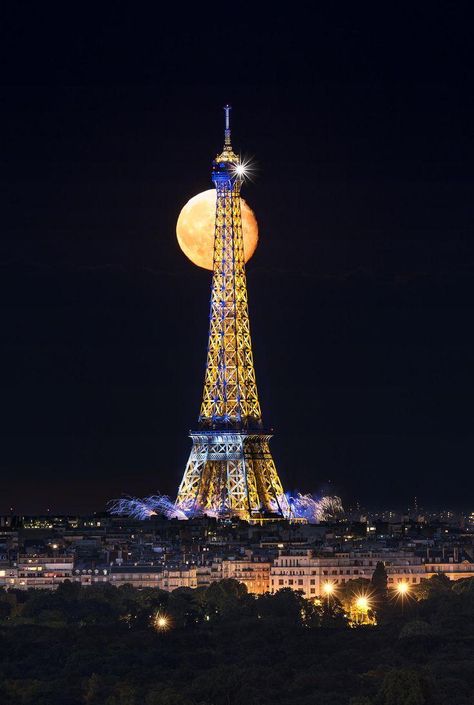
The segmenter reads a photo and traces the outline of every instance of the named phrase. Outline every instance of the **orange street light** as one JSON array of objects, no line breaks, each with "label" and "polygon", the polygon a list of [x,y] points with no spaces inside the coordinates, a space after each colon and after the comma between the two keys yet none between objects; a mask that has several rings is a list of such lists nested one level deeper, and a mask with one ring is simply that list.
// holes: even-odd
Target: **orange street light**
[{"label": "orange street light", "polygon": [[397,584],[396,589],[400,596],[402,597],[408,593],[409,589],[409,584],[406,582],[401,582]]},{"label": "orange street light", "polygon": [[154,618],[153,622],[154,626],[157,631],[165,631],[169,629],[171,625],[170,618],[166,615],[162,613],[157,613]]},{"label": "orange street light", "polygon": [[402,612],[403,614],[404,608],[404,601],[406,596],[408,596],[409,591],[410,587],[408,583],[409,582],[403,581],[398,583],[395,587],[398,594],[401,600],[401,604]]},{"label": "orange street light", "polygon": [[364,595],[360,595],[356,600],[356,606],[359,611],[363,612],[367,612],[369,608],[369,599]]}]

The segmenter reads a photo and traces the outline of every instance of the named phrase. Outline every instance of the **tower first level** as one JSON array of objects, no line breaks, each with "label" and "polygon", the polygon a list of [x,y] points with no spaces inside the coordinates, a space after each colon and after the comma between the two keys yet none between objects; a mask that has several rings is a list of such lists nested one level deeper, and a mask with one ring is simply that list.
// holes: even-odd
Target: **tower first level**
[{"label": "tower first level", "polygon": [[223,430],[191,433],[193,443],[190,455],[178,494],[178,504],[188,515],[201,512],[216,516],[238,516],[243,519],[258,520],[288,516],[287,502],[269,447],[270,436],[262,432],[252,433]]}]

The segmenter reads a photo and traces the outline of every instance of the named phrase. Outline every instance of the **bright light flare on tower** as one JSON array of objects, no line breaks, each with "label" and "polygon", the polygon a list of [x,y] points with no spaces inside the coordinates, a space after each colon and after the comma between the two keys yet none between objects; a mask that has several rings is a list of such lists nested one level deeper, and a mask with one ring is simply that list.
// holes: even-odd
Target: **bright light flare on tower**
[{"label": "bright light flare on tower", "polygon": [[335,588],[333,583],[327,582],[323,585],[323,590],[327,596],[331,596],[329,595],[333,594]]},{"label": "bright light flare on tower", "polygon": [[255,175],[256,170],[254,162],[250,159],[244,158],[239,161],[239,162],[232,166],[232,171],[235,176],[243,180],[245,179],[252,180]]},{"label": "bright light flare on tower", "polygon": [[396,589],[399,595],[401,596],[405,596],[409,591],[409,586],[407,582],[402,582],[398,584],[397,583]]}]

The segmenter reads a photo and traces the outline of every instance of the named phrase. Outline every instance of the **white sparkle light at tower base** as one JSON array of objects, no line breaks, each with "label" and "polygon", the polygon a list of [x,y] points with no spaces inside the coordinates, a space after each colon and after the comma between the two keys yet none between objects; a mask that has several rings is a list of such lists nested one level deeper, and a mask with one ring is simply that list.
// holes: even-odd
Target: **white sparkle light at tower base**
[{"label": "white sparkle light at tower base", "polygon": [[[166,495],[155,494],[144,498],[126,497],[111,501],[108,506],[108,511],[114,515],[120,515],[142,520],[157,516],[163,516],[169,519],[186,520],[192,516],[203,515],[214,517],[219,517],[219,508],[211,509],[200,512],[195,508],[191,511],[187,508],[181,507],[175,503]],[[293,496],[286,492],[285,497],[287,502],[275,501],[275,509],[279,506],[289,506],[289,511],[283,518],[290,520],[294,519],[305,520],[311,524],[317,524],[321,522],[334,520],[341,516],[344,512],[341,500],[338,496],[323,496],[319,497],[309,494],[297,493]]]},{"label": "white sparkle light at tower base", "polygon": [[147,519],[153,516],[164,516],[170,519],[175,519],[186,520],[188,517],[185,512],[175,505],[171,499],[165,495],[156,494],[143,498],[125,497],[111,501],[108,505],[109,514],[126,516],[140,520]]},{"label": "white sparkle light at tower base", "polygon": [[344,512],[341,499],[337,496],[324,496],[318,497],[314,495],[297,493],[294,497],[287,493],[288,504],[290,508],[290,515],[288,518],[294,518],[305,519],[311,524],[317,524],[321,522],[333,520],[341,516]]}]

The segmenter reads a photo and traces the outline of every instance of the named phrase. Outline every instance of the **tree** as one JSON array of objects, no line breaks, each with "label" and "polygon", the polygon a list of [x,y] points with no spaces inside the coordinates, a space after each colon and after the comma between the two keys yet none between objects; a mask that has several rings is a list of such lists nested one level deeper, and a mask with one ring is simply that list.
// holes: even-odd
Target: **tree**
[{"label": "tree", "polygon": [[292,624],[301,624],[304,618],[306,611],[311,603],[305,600],[301,592],[296,592],[289,588],[282,588],[273,595],[267,593],[258,597],[257,604],[257,608],[258,612],[263,618],[268,617],[287,621]]},{"label": "tree", "polygon": [[0,599],[0,619],[5,619],[9,617],[11,613],[12,609],[12,605],[6,600]]},{"label": "tree", "polygon": [[221,615],[228,614],[237,609],[241,601],[247,594],[247,589],[245,585],[233,579],[225,579],[220,581],[214,582],[209,586],[203,596],[203,601],[207,615],[219,614]]},{"label": "tree", "polygon": [[452,583],[444,573],[438,573],[427,579],[422,580],[418,586],[417,585],[414,591],[415,597],[419,600],[425,600],[435,598],[440,596],[444,597],[451,591]]},{"label": "tree", "polygon": [[168,607],[173,623],[177,627],[189,627],[203,620],[203,611],[202,606],[197,598],[193,589],[186,587],[178,588],[171,593]]},{"label": "tree", "polygon": [[138,699],[136,691],[133,687],[126,682],[121,682],[115,686],[113,695],[112,695],[105,701],[105,705],[138,705]]},{"label": "tree", "polygon": [[378,603],[381,604],[387,601],[387,582],[388,584],[387,574],[384,563],[379,561],[377,563],[371,579],[371,588]]},{"label": "tree", "polygon": [[56,596],[67,602],[72,601],[79,599],[81,593],[83,589],[80,583],[69,581],[71,580],[65,580],[59,584],[56,590]]},{"label": "tree", "polygon": [[40,591],[34,591],[32,590],[28,592],[27,600],[22,607],[21,613],[23,617],[37,619],[41,621],[40,617],[42,612],[48,612],[54,610],[61,604],[62,600],[58,598],[57,593],[53,593],[42,590]]},{"label": "tree", "polygon": [[421,620],[411,620],[404,625],[400,632],[399,637],[401,639],[426,638],[432,638],[435,633],[435,631],[432,626],[428,622]]},{"label": "tree", "polygon": [[474,578],[464,578],[454,581],[452,587],[452,591],[457,594],[469,596],[471,599],[474,595]]},{"label": "tree", "polygon": [[[121,612],[123,621],[129,621],[129,625],[133,624],[134,628],[140,628],[149,624],[150,620],[150,616],[158,612],[167,612],[167,608],[170,598],[170,593],[166,591],[156,588],[146,588],[142,590],[138,590],[131,586],[127,585],[118,589],[122,602]],[[129,588],[123,592],[121,591],[125,587]]]},{"label": "tree", "polygon": [[146,705],[194,705],[195,701],[191,701],[186,697],[173,688],[168,687],[163,689],[153,689],[148,692],[145,699]]},{"label": "tree", "polygon": [[406,669],[394,669],[386,674],[379,693],[379,698],[382,705],[425,705],[426,702],[419,676],[416,672]]},{"label": "tree", "polygon": [[84,705],[102,705],[103,699],[104,691],[101,678],[94,672],[86,681],[83,699]]},{"label": "tree", "polygon": [[394,603],[393,598],[389,603],[388,596],[388,581],[387,574],[384,563],[380,561],[377,563],[371,579],[370,588],[372,602],[377,618],[379,624],[389,623],[392,619],[399,619],[399,610],[395,608],[399,605]]},{"label": "tree", "polygon": [[340,600],[336,596],[332,595],[323,600],[321,606],[321,618],[320,625],[324,627],[340,627],[347,626],[348,620],[345,614],[343,606]]}]

